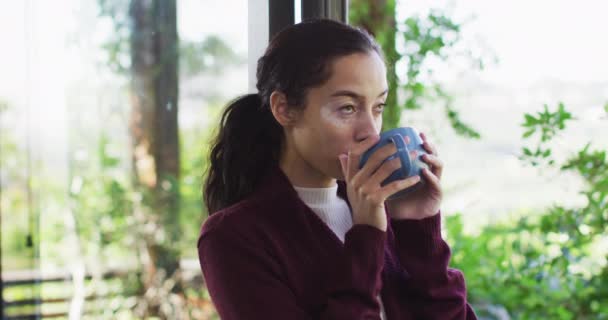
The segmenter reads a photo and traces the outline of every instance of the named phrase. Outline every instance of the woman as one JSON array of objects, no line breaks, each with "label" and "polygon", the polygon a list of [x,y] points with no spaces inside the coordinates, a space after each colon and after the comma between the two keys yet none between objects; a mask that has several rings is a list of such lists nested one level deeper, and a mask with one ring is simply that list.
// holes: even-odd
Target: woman
[{"label": "woman", "polygon": [[[211,150],[210,165],[203,194],[210,215],[203,225],[198,243],[199,260],[210,296],[222,319],[475,319],[475,314],[467,303],[463,273],[447,267],[451,251],[440,235],[441,172],[443,167],[435,149],[423,135],[424,147],[430,154],[423,159],[432,168],[420,177],[413,177],[381,187],[380,182],[399,166],[398,159],[382,163],[382,159],[397,151],[393,145],[387,145],[374,154],[359,171],[357,164],[362,153],[378,141],[388,89],[385,66],[378,44],[364,31],[330,20],[311,20],[286,28],[272,40],[257,67],[257,94],[245,95],[229,104],[222,117],[220,127]],[[391,194],[415,184],[422,178],[429,182],[408,197],[386,201]]]}]

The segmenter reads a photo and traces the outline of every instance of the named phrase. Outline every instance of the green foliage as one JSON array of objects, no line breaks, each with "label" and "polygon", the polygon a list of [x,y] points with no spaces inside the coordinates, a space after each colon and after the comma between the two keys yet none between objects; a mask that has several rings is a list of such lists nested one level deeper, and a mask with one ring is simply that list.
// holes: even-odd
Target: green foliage
[{"label": "green foliage", "polygon": [[219,37],[212,35],[205,38],[201,43],[191,42],[182,42],[180,45],[180,65],[185,75],[192,76],[202,72],[206,72],[216,74],[220,74],[227,66],[240,64],[246,62],[240,57]]},{"label": "green foliage", "polygon": [[453,107],[453,97],[450,95],[444,92],[440,85],[434,85],[433,88],[437,96],[444,102],[444,106],[447,117],[452,127],[456,133],[462,136],[477,139],[481,138],[481,134],[468,125],[462,121],[458,111]]},{"label": "green foliage", "polygon": [[559,130],[564,130],[567,120],[573,120],[572,114],[566,111],[564,104],[560,102],[558,106],[558,110],[555,112],[550,112],[547,105],[545,103],[543,112],[538,112],[536,117],[530,114],[524,114],[525,122],[521,125],[527,129],[522,136],[526,139],[539,130],[541,134],[541,142],[546,142],[553,138],[557,134]]},{"label": "green foliage", "polygon": [[[462,24],[455,21],[443,11],[436,9],[431,11],[425,17],[411,16],[401,22],[394,19],[396,15],[396,0],[387,1],[382,8],[372,2],[355,0],[351,3],[349,18],[352,24],[363,27],[371,31],[383,49],[387,66],[387,77],[390,90],[383,119],[384,129],[389,129],[399,126],[402,111],[422,108],[428,101],[437,101],[444,106],[446,116],[457,134],[465,137],[477,139],[482,136],[476,130],[462,120],[459,113],[454,106],[452,97],[446,93],[442,85],[432,77],[432,70],[426,70],[427,62],[431,57],[446,61],[456,55],[453,49],[461,40],[461,32]],[[479,69],[483,69],[485,59],[473,57],[469,52],[466,57],[472,61],[474,66]],[[404,62],[408,69],[402,74],[397,73],[396,66],[399,62]],[[403,40],[404,48],[402,52],[397,50],[397,39]],[[403,102],[396,98],[403,93]]]},{"label": "green foliage", "polygon": [[27,193],[28,179],[26,166],[28,162],[24,148],[17,144],[17,139],[13,133],[16,129],[15,124],[11,119],[15,119],[17,110],[10,105],[8,101],[0,98],[0,146],[0,158],[2,196],[0,202],[2,217],[2,240],[3,270],[10,270],[31,267],[35,262],[35,252],[26,240],[31,234],[32,226],[27,205],[29,200]]},{"label": "green foliage", "polygon": [[9,107],[8,102],[2,99],[0,99],[0,113],[2,113],[8,110]]},{"label": "green foliage", "polygon": [[[179,42],[179,69],[183,76],[192,76],[204,72],[211,72],[218,75],[226,66],[233,65],[238,65],[245,62],[235,51],[218,36],[211,35],[199,41],[188,41],[181,38]],[[126,0],[98,0],[99,8],[99,17],[105,18],[109,18],[114,28],[114,33],[102,46],[107,56],[106,57],[107,66],[115,73],[124,75],[128,74],[131,66],[130,47],[130,40],[132,35],[131,24],[128,13],[130,1]]]},{"label": "green foliage", "polygon": [[207,215],[206,209],[203,203],[202,196],[203,174],[208,156],[208,151],[206,147],[206,142],[208,139],[209,131],[200,129],[190,129],[181,131],[181,166],[182,182],[180,186],[181,201],[180,210],[181,227],[184,232],[180,240],[183,257],[197,258],[197,253],[193,244],[196,243],[202,222]]},{"label": "green foliage", "polygon": [[566,111],[564,104],[560,102],[558,105],[558,110],[554,112],[549,111],[548,107],[545,103],[543,112],[538,112],[535,116],[531,114],[524,114],[525,121],[521,126],[525,128],[525,132],[521,136],[526,139],[530,138],[536,133],[540,134],[540,138],[538,141],[534,151],[527,147],[522,148],[523,155],[519,158],[537,167],[542,163],[552,166],[556,162],[552,157],[552,152],[550,148],[543,146],[554,138],[559,132],[565,128],[567,121],[574,120],[572,114]]},{"label": "green foliage", "polygon": [[113,37],[104,43],[102,47],[105,51],[107,55],[107,62],[106,66],[114,72],[118,74],[126,74],[130,68],[131,59],[129,54],[130,46],[130,36],[128,11],[130,0],[98,0],[99,8],[98,17],[105,17],[109,18],[114,26],[114,30]]},{"label": "green foliage", "polygon": [[[586,197],[586,204],[581,207],[569,208],[556,204],[537,215],[521,217],[485,227],[476,235],[464,234],[460,215],[446,218],[448,238],[454,252],[452,266],[465,271],[470,298],[480,314],[490,319],[498,319],[500,312],[508,312],[514,319],[608,319],[608,257],[608,250],[603,243],[608,230],[608,164],[605,150],[592,150],[588,144],[560,166],[559,170],[577,173],[585,183],[580,193]],[[551,153],[551,148],[544,146],[566,128],[567,121],[573,119],[571,113],[567,112],[561,102],[556,112],[550,112],[547,106],[536,116],[526,114],[523,126],[526,130],[523,136],[528,139],[535,133],[540,133],[540,141],[537,148],[540,152],[524,151],[524,160],[538,167]]]},{"label": "green foliage", "polygon": [[431,55],[437,56],[445,59],[447,50],[459,41],[460,26],[442,13],[438,11],[432,11],[424,19],[416,16],[410,17],[404,21],[405,29],[402,35],[405,41],[406,47],[405,53],[409,62],[409,67],[407,73],[408,86],[412,87],[412,91],[417,91],[416,86],[420,83],[415,81],[419,75],[424,61]]},{"label": "green foliage", "polygon": [[[456,22],[443,11],[435,9],[430,11],[426,17],[411,16],[406,19],[400,29],[405,30],[399,35],[404,39],[405,49],[402,55],[407,63],[407,70],[403,79],[405,83],[401,86],[405,94],[405,101],[403,105],[405,109],[421,109],[425,100],[433,100],[442,101],[448,120],[457,134],[465,137],[478,139],[481,135],[469,125],[464,122],[454,107],[452,97],[446,93],[440,84],[433,79],[428,83],[422,80],[425,63],[431,56],[446,61],[454,55],[451,50],[460,40],[462,25]],[[475,64],[483,69],[483,60],[468,56],[469,59],[479,61]],[[430,76],[433,72],[429,72],[424,76]]]},{"label": "green foliage", "polygon": [[[153,293],[143,294],[146,273],[142,261],[151,246],[160,251],[164,247],[170,247],[172,254],[189,258],[196,258],[195,243],[204,213],[200,192],[200,188],[205,156],[205,151],[200,143],[204,134],[202,130],[181,132],[182,140],[182,183],[173,185],[179,185],[181,196],[179,217],[183,232],[179,238],[179,242],[167,245],[170,238],[166,225],[159,221],[154,207],[146,206],[146,199],[153,196],[134,186],[124,159],[118,157],[116,142],[103,133],[96,147],[86,146],[74,153],[82,155],[73,160],[72,181],[70,195],[70,208],[79,221],[77,234],[87,260],[105,266],[119,259],[123,262],[123,267],[135,270],[132,277],[123,281],[123,285],[120,289],[121,295],[114,299],[113,306],[121,306],[110,310],[114,316],[125,311],[123,307],[132,308],[136,315],[146,315],[148,306],[158,304],[166,313],[175,314],[186,312],[196,312],[189,306],[184,304],[182,272],[168,275],[160,268],[146,285],[153,285]],[[188,298],[202,299],[199,294],[194,294]],[[132,296],[136,297],[137,303],[131,303]],[[172,291],[180,285],[179,293]],[[81,156],[92,151],[92,156]]]},{"label": "green foliage", "polygon": [[[95,148],[80,147],[74,154],[84,155],[91,152],[93,156],[72,157],[71,163],[72,173],[69,197],[70,197],[70,208],[77,218],[78,223],[78,233],[80,240],[88,249],[86,255],[94,254],[103,262],[111,260],[114,253],[111,249],[112,246],[120,245],[131,232],[130,227],[128,212],[132,211],[133,190],[130,186],[130,181],[121,169],[123,164],[120,158],[110,151],[115,147],[109,137],[103,133]],[[98,223],[86,223],[89,221],[95,221]]]}]

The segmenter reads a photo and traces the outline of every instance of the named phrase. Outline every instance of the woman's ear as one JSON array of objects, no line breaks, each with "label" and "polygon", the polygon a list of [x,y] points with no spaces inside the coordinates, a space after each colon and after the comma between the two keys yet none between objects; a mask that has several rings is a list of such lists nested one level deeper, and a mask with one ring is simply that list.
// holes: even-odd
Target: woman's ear
[{"label": "woman's ear", "polygon": [[287,102],[287,98],[284,93],[277,91],[273,91],[270,97],[270,106],[272,113],[274,117],[281,126],[287,126],[295,124],[297,114],[296,109],[290,108]]}]

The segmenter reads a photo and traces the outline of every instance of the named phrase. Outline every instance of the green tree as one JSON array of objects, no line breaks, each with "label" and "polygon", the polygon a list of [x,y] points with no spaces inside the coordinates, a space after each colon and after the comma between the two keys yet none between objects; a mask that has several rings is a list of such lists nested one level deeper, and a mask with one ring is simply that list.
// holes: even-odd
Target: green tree
[{"label": "green tree", "polygon": [[[131,110],[129,132],[131,137],[132,149],[133,186],[141,196],[141,201],[134,202],[133,215],[140,214],[139,223],[154,225],[154,234],[140,234],[146,242],[142,248],[147,259],[142,260],[145,264],[142,271],[143,292],[157,291],[163,284],[163,279],[170,279],[179,275],[180,252],[178,244],[181,236],[180,219],[180,154],[178,129],[179,59],[179,44],[177,30],[177,9],[175,0],[156,0],[152,1],[138,0],[125,1],[121,0],[99,0],[101,15],[111,17],[116,31],[115,37],[105,45],[109,60],[109,65],[116,71],[130,77]],[[149,312],[155,315],[163,315],[162,300],[154,297],[144,300]],[[173,287],[175,291],[179,291],[179,281]],[[123,59],[128,55],[130,59]]]},{"label": "green tree", "polygon": [[129,13],[132,27],[130,41],[131,65],[130,73],[131,79],[131,109],[130,132],[132,140],[133,170],[135,186],[142,189],[144,197],[144,203],[152,209],[164,231],[164,243],[151,243],[147,249],[154,265],[147,268],[149,273],[146,282],[151,281],[158,269],[164,270],[167,275],[172,275],[179,267],[179,253],[173,244],[178,242],[180,233],[179,222],[179,177],[180,171],[178,127],[178,46],[176,1],[156,1],[134,0],[130,4]]},{"label": "green tree", "polygon": [[0,167],[2,171],[0,183],[1,194],[0,211],[2,215],[1,246],[3,270],[13,270],[23,268],[32,268],[37,258],[32,246],[32,222],[27,215],[28,211],[27,176],[23,165],[27,163],[26,154],[16,141],[13,124],[8,118],[15,118],[15,111],[5,99],[0,99],[0,145]]},{"label": "green tree", "polygon": [[[203,73],[220,74],[225,67],[242,63],[243,59],[218,37],[213,35],[195,42],[178,40],[176,28],[175,1],[107,0],[99,0],[100,16],[111,20],[115,33],[103,46],[107,55],[108,66],[116,73],[130,79],[131,107],[130,133],[133,141],[132,149],[133,185],[127,186],[116,181],[105,181],[105,188],[119,192],[112,197],[125,200],[127,204],[121,208],[129,219],[125,220],[112,216],[114,221],[133,231],[122,236],[117,235],[104,245],[110,246],[114,243],[138,243],[138,256],[150,256],[152,264],[142,265],[141,289],[137,284],[125,293],[136,292],[141,297],[137,313],[141,315],[154,314],[166,317],[175,315],[179,308],[187,308],[179,268],[179,259],[186,244],[188,255],[199,231],[198,223],[204,216],[200,190],[205,154],[201,141],[205,141],[205,134],[196,130],[179,130],[177,120],[178,79],[191,77]],[[187,293],[190,298],[205,299],[203,291]],[[106,155],[100,153],[101,159],[107,159]]]}]

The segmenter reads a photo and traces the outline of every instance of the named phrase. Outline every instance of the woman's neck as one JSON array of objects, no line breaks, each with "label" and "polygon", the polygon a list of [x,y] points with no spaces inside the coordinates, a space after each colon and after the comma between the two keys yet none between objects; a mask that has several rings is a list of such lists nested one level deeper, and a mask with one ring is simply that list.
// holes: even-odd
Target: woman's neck
[{"label": "woman's neck", "polygon": [[288,178],[293,186],[308,188],[328,188],[336,185],[336,179],[326,175],[312,166],[294,152],[287,151],[283,153],[279,162],[279,166]]}]

